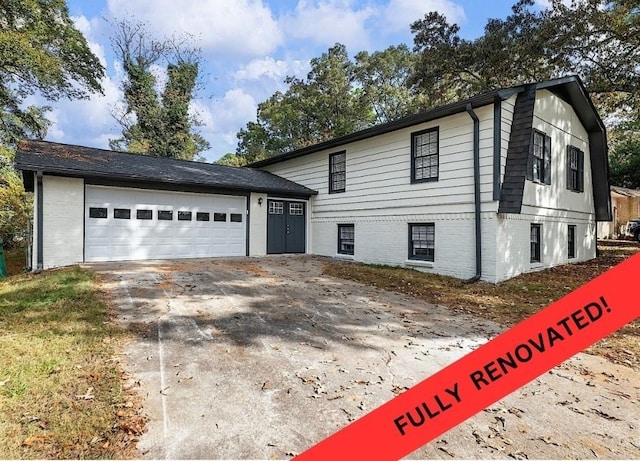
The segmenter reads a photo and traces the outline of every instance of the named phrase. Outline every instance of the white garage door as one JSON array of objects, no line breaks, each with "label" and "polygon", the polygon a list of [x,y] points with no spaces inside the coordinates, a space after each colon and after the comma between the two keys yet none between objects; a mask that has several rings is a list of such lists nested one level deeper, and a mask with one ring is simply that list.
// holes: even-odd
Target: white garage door
[{"label": "white garage door", "polygon": [[246,252],[246,197],[173,192],[99,186],[87,186],[85,193],[85,261],[109,261],[226,256],[244,256]]}]

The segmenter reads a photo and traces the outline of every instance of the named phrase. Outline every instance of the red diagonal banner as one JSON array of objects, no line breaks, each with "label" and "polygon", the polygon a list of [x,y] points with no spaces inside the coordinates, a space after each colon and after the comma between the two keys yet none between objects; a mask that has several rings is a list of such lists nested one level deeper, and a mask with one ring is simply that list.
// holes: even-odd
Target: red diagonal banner
[{"label": "red diagonal banner", "polygon": [[311,448],[294,459],[302,461],[336,459],[398,459],[409,454],[587,347],[639,317],[640,308],[635,285],[640,269],[640,254],[632,257],[520,323],[469,354]]}]

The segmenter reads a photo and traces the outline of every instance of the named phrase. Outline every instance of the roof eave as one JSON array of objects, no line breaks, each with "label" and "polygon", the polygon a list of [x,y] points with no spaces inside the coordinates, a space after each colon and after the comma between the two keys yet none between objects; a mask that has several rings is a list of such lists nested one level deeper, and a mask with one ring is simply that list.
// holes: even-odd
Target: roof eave
[{"label": "roof eave", "polygon": [[41,171],[46,174],[88,179],[115,180],[136,182],[142,184],[150,184],[160,182],[177,186],[188,186],[214,189],[222,189],[248,193],[252,192],[263,193],[305,196],[309,197],[313,195],[317,195],[317,191],[306,188],[308,190],[292,190],[281,188],[247,187],[224,184],[210,184],[194,181],[176,181],[164,178],[151,178],[134,175],[126,175],[74,169],[59,169],[33,164],[16,162],[16,168],[24,173]]},{"label": "roof eave", "polygon": [[521,90],[518,86],[514,88],[499,90],[483,94],[461,101],[429,110],[393,121],[306,147],[270,158],[251,163],[246,167],[259,168],[324,150],[335,148],[350,143],[406,128],[462,112],[467,111],[467,105],[471,104],[472,108],[476,108],[491,104],[499,100],[507,99]]}]

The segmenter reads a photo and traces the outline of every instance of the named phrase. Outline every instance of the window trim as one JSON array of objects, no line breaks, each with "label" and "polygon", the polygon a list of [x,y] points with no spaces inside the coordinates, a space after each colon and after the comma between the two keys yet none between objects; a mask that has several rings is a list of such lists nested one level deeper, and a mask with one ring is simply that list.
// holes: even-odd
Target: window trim
[{"label": "window trim", "polygon": [[[334,153],[329,155],[329,194],[338,193],[342,193],[346,191],[346,150]],[[337,157],[341,156],[345,159],[343,160],[344,166],[342,171],[333,171],[334,162]],[[341,188],[334,188],[334,175],[336,176],[340,174],[343,175]]]},{"label": "window trim", "polygon": [[[543,232],[542,231],[542,223],[532,223],[530,227],[530,263],[542,263],[543,250],[542,241]],[[537,229],[537,239],[538,241],[534,243],[532,239],[534,229]],[[537,247],[534,250],[534,245]]]},{"label": "window trim", "polygon": [[577,256],[577,244],[576,240],[577,230],[577,226],[569,224],[568,226],[567,253],[567,259],[575,259]]},{"label": "window trim", "polygon": [[[411,183],[433,182],[439,180],[439,151],[440,153],[439,144],[440,139],[439,136],[439,126],[411,133],[411,144],[410,148],[411,156]],[[436,176],[434,177],[416,179],[416,146],[415,142],[417,137],[433,132],[436,132],[436,153],[425,156],[421,156],[420,158],[430,157],[435,156],[436,160]]]},{"label": "window trim", "polygon": [[[408,260],[413,261],[435,262],[435,222],[422,222],[420,223],[408,223]],[[422,256],[414,254],[413,237],[413,227],[423,226],[427,228],[433,228],[433,251],[431,256],[427,255]],[[428,239],[424,241],[428,244],[429,243]]]},{"label": "window trim", "polygon": [[[584,191],[584,152],[576,146],[568,145],[566,151],[566,188],[571,191],[580,193]],[[576,169],[571,168],[571,152],[575,152],[576,156]],[[573,183],[572,171],[576,171],[576,177],[575,186]]]},{"label": "window trim", "polygon": [[[532,133],[527,164],[527,179],[537,184],[546,185],[551,185],[551,137],[541,130],[533,129]],[[542,151],[541,166],[542,172],[538,175],[539,177],[534,178],[534,160],[539,158],[535,156],[535,143],[536,135],[542,136]]]},{"label": "window trim", "polygon": [[[337,254],[344,255],[349,255],[353,256],[355,248],[355,224],[338,224],[337,247]],[[341,229],[351,228],[353,231],[352,251],[342,251],[341,247],[342,247],[343,240],[341,237]]]}]

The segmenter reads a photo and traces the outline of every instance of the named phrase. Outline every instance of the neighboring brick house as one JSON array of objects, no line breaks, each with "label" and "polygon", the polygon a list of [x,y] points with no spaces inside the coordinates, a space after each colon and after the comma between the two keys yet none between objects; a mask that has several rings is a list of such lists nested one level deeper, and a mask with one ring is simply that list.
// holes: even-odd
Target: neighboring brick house
[{"label": "neighboring brick house", "polygon": [[598,223],[598,238],[607,239],[623,237],[625,234],[625,229],[628,221],[634,219],[640,218],[640,190],[635,189],[631,189],[615,186],[611,186],[612,220]]},{"label": "neighboring brick house", "polygon": [[16,158],[17,167],[22,170],[27,190],[35,191],[34,268],[42,268],[92,261],[309,253],[373,263],[406,266],[465,279],[501,281],[521,273],[595,257],[597,221],[611,220],[606,131],[580,79],[568,77],[494,91],[291,152],[241,168],[158,158],[53,143],[26,141],[20,144]]}]

